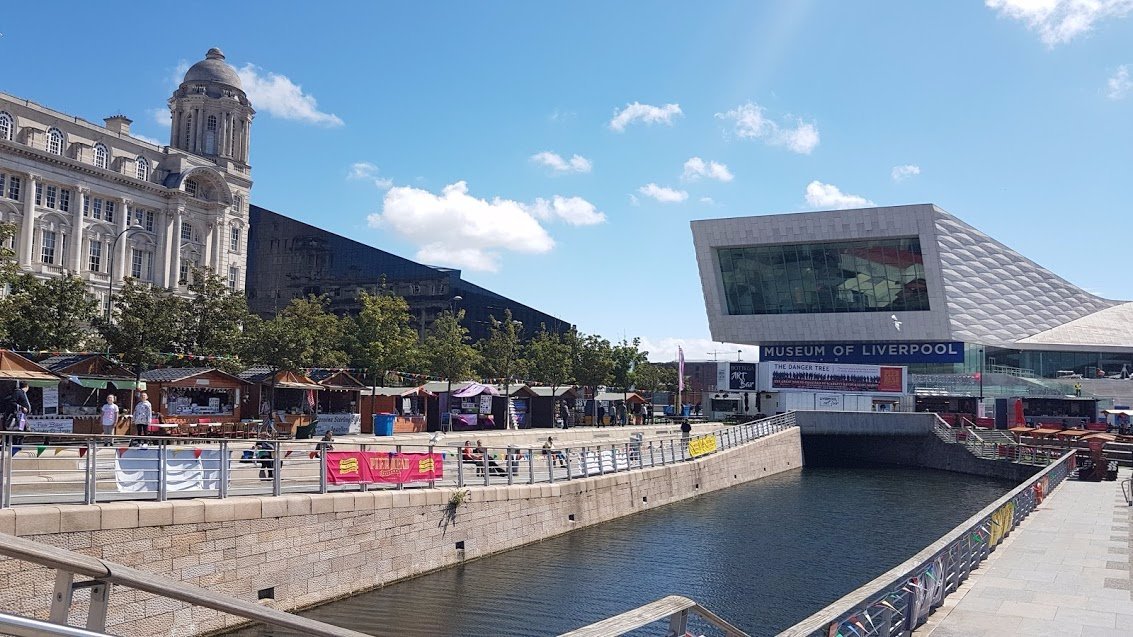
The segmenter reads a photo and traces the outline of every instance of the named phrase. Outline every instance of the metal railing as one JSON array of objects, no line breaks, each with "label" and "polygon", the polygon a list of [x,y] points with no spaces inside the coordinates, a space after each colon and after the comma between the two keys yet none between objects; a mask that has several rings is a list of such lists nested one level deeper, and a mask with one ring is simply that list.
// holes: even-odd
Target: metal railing
[{"label": "metal railing", "polygon": [[778,637],[894,637],[905,636],[925,621],[930,612],[939,606],[997,546],[1001,540],[1068,476],[1074,465],[1075,453],[1069,452],[1025,482],[960,525],[915,556],[803,621],[780,633]]},{"label": "metal railing", "polygon": [[[618,441],[579,442],[548,449],[536,445],[483,448],[471,437],[468,445],[420,445],[373,442],[333,441],[330,447],[318,440],[302,441],[247,439],[133,437],[15,432],[0,432],[0,509],[19,504],[78,504],[126,500],[162,501],[185,498],[223,498],[242,495],[272,495],[424,487],[456,487],[548,483],[672,464],[731,448],[794,426],[793,412],[758,421],[722,427],[704,435],[641,438]],[[372,480],[348,479],[339,470],[343,452],[357,452],[355,462],[377,459],[386,468],[428,458],[429,472],[406,475],[387,470]]]},{"label": "metal railing", "polygon": [[987,432],[979,432],[976,428],[953,427],[937,416],[934,425],[934,431],[938,438],[949,444],[959,444],[976,457],[991,460],[1002,460],[1021,464],[1045,466],[1061,457],[1064,450],[1021,444],[1012,440],[986,440]]},{"label": "metal railing", "polygon": [[681,596],[672,595],[623,613],[563,634],[559,637],[616,637],[658,622],[667,622],[668,626],[665,636],[682,637],[689,634],[690,620],[697,617],[722,632],[727,637],[748,637],[747,634],[720,618],[691,599]]},{"label": "metal railing", "polygon": [[[236,598],[231,595],[202,589],[168,577],[152,574],[76,552],[9,535],[0,534],[0,555],[55,570],[55,585],[51,603],[49,622],[12,615],[0,615],[0,628],[5,634],[39,636],[70,635],[77,636],[105,635],[110,593],[115,586],[122,586],[237,616],[251,621],[322,637],[370,637],[364,633],[342,628]],[[88,587],[91,591],[85,630],[67,626],[74,590]],[[75,576],[90,578],[76,583]]]}]

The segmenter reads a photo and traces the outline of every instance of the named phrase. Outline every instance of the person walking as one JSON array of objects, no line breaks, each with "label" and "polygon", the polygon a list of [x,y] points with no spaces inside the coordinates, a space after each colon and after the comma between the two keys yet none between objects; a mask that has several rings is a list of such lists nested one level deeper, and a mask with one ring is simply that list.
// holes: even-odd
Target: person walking
[{"label": "person walking", "polygon": [[136,432],[138,436],[145,436],[152,421],[153,413],[151,404],[148,400],[148,394],[142,391],[139,395],[139,400],[136,404],[134,409],[133,416]]},{"label": "person walking", "polygon": [[0,430],[7,430],[14,429],[20,421],[20,416],[30,413],[30,402],[27,396],[29,386],[27,382],[20,382],[9,396],[4,400],[3,409],[0,413]]},{"label": "person walking", "polygon": [[[115,429],[120,411],[116,401],[116,397],[113,393],[106,397],[106,402],[101,409],[101,424],[104,435],[111,436],[115,433]],[[106,445],[111,445],[110,441],[106,441]]]}]

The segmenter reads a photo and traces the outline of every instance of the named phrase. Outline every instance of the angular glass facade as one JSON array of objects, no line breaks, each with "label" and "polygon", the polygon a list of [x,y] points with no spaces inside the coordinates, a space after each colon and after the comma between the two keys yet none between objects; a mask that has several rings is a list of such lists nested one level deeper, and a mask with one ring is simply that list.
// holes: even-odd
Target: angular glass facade
[{"label": "angular glass facade", "polygon": [[920,242],[916,237],[874,240],[752,246],[717,249],[729,315],[906,311],[926,311],[930,309]]}]

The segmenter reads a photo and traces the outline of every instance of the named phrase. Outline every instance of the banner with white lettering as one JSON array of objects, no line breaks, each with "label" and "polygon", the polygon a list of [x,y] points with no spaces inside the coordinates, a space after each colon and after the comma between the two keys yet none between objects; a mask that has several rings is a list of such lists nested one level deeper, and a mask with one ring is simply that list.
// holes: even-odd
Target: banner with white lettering
[{"label": "banner with white lettering", "polygon": [[760,364],[766,367],[766,373],[761,374],[763,389],[771,391],[778,390],[816,390],[830,392],[849,392],[899,394],[905,392],[906,368],[893,366],[857,365],[791,362],[771,362]]},{"label": "banner with white lettering", "polygon": [[832,343],[793,343],[760,346],[760,361],[843,363],[855,364],[959,363],[964,361],[964,343],[951,341],[930,341],[926,342],[854,342]]}]

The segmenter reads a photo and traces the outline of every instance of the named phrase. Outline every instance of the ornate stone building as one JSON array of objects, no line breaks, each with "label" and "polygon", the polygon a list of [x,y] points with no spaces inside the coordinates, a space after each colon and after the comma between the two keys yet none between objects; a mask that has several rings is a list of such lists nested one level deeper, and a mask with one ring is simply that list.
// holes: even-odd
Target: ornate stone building
[{"label": "ornate stone building", "polygon": [[249,191],[252,183],[249,156],[250,128],[254,113],[237,74],[215,47],[185,73],[183,81],[169,100],[172,122],[169,145],[160,147],[130,134],[130,118],[113,114],[102,126],[42,106],[31,101],[0,93],[0,219],[18,227],[13,243],[21,269],[45,277],[74,272],[89,281],[93,293],[106,304],[111,283],[118,287],[127,276],[184,292],[193,265],[209,268],[226,278],[233,289],[244,289],[247,252]]}]

